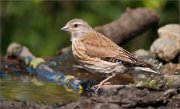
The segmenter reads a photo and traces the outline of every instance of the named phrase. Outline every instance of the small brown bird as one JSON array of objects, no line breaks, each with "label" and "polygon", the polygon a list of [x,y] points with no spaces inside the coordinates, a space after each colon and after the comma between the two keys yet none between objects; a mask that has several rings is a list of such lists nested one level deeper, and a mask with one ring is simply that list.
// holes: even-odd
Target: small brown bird
[{"label": "small brown bird", "polygon": [[137,70],[141,70],[145,71],[159,74],[159,72],[155,70],[154,70],[153,66],[137,59],[130,53],[124,49],[120,47],[109,39],[96,31],[84,21],[81,19],[74,19],[67,22],[67,24],[60,30],[63,30],[71,34],[72,48],[73,54],[76,59],[82,67],[89,71],[93,73],[102,75],[107,77],[107,78],[100,82],[97,86],[98,86],[95,92],[97,92],[102,85],[117,74],[120,73],[124,73],[129,69]]}]

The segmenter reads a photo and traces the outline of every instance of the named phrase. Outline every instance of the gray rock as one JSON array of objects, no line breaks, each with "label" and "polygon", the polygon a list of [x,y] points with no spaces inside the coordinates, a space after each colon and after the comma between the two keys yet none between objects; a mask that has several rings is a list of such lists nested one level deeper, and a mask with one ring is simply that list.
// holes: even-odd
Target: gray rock
[{"label": "gray rock", "polygon": [[169,38],[159,38],[155,40],[151,46],[150,50],[156,54],[159,58],[167,62],[169,62],[173,60],[177,55],[179,51],[177,44],[174,42],[177,42],[173,39]]},{"label": "gray rock", "polygon": [[177,56],[179,51],[180,51],[180,25],[178,24],[170,24],[168,25],[167,25],[163,27],[162,27],[158,30],[159,38],[155,40],[151,46],[150,50],[156,54],[159,58],[167,62],[173,61],[176,56]]},{"label": "gray rock", "polygon": [[136,58],[139,58],[142,59],[140,58],[144,59],[155,58],[155,57],[152,52],[142,49],[138,49],[140,50],[136,50],[136,51],[132,53],[134,54]]},{"label": "gray rock", "polygon": [[179,38],[180,36],[180,25],[178,24],[169,24],[164,26],[159,29],[158,30],[159,37],[161,38],[165,37],[172,38],[179,40],[180,40]]}]

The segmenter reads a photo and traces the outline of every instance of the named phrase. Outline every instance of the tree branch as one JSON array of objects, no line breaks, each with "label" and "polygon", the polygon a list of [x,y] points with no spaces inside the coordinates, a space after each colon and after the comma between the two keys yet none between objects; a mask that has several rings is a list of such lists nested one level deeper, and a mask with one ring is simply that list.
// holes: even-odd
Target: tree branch
[{"label": "tree branch", "polygon": [[159,19],[158,15],[154,11],[144,8],[131,9],[127,8],[124,14],[118,19],[110,23],[95,28],[96,30],[109,38],[113,41],[118,44],[123,44],[123,43],[128,41],[128,40],[133,38],[147,29],[151,26],[157,23]]}]

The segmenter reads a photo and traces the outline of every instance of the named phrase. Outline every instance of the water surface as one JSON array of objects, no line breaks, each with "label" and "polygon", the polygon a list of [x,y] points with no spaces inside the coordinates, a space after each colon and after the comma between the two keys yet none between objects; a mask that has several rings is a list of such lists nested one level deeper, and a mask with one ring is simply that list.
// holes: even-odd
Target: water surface
[{"label": "water surface", "polygon": [[65,103],[71,101],[77,101],[81,99],[83,97],[77,92],[68,92],[65,88],[54,83],[44,83],[40,82],[35,78],[31,78],[27,76],[21,76],[18,78],[8,74],[6,74],[5,77],[0,79],[0,91],[1,91],[0,95],[0,99],[3,100],[20,100],[34,102],[41,102],[49,104],[53,104],[58,102]]}]

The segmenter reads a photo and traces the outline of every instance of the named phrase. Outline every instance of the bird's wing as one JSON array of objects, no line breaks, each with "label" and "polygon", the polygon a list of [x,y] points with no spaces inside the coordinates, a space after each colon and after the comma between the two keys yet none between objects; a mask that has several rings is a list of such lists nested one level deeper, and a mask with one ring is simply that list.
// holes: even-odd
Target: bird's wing
[{"label": "bird's wing", "polygon": [[102,34],[95,32],[93,33],[89,33],[82,37],[81,41],[83,42],[86,52],[87,55],[91,57],[94,57],[99,58],[105,61],[112,62],[119,62],[134,65],[140,66],[149,67],[151,68],[152,66],[148,64],[143,62],[143,61],[138,60],[130,53],[124,49],[120,47],[109,39],[102,35]]}]

